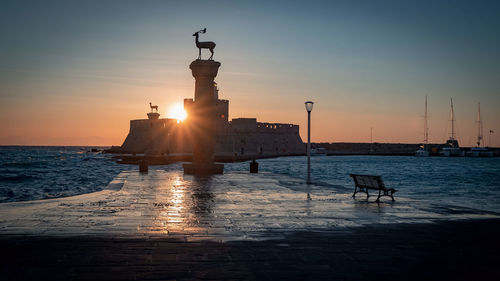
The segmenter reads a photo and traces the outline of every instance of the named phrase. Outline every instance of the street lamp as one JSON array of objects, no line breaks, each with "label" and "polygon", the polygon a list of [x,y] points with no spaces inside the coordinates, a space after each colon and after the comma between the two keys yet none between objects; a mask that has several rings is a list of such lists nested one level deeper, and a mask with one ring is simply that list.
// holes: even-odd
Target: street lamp
[{"label": "street lamp", "polygon": [[308,135],[307,154],[307,183],[309,184],[311,183],[310,168],[310,153],[311,149],[310,134],[310,122],[311,118],[310,115],[313,108],[313,104],[315,104],[311,101],[306,101],[305,104],[306,111],[308,112]]}]

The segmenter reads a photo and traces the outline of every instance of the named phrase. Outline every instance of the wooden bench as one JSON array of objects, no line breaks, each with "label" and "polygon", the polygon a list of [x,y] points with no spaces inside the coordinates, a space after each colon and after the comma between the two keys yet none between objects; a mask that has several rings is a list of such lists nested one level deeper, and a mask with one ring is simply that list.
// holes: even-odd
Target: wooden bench
[{"label": "wooden bench", "polygon": [[353,179],[355,184],[355,188],[354,193],[352,197],[355,198],[356,193],[363,192],[367,194],[367,198],[369,198],[368,188],[380,191],[379,192],[376,202],[379,202],[380,197],[385,196],[390,196],[392,199],[392,201],[395,201],[393,195],[396,191],[394,188],[386,188],[380,176],[367,175],[349,174]]}]

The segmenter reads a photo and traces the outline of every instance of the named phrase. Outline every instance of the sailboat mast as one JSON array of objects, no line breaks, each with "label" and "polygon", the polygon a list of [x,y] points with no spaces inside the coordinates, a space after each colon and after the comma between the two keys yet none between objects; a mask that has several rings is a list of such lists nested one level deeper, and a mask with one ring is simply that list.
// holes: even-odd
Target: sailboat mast
[{"label": "sailboat mast", "polygon": [[427,117],[428,119],[427,112],[427,95],[425,101],[425,105],[424,128],[424,144],[427,145],[428,143],[428,124]]},{"label": "sailboat mast", "polygon": [[[451,104],[451,138],[449,139],[454,140],[455,140],[454,124],[455,120],[454,119],[454,115],[453,102],[452,98],[450,98]],[[453,147],[455,146],[453,142]]]},{"label": "sailboat mast", "polygon": [[477,147],[480,147],[482,142],[483,136],[483,132],[481,116],[480,111],[480,104],[478,101],[478,113],[477,117],[478,129],[477,143]]}]

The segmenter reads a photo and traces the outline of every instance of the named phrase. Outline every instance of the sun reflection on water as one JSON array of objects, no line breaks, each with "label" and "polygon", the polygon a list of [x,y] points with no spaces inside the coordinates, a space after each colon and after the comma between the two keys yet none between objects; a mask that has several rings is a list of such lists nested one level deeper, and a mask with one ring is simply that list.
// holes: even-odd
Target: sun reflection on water
[{"label": "sun reflection on water", "polygon": [[159,196],[165,204],[163,209],[159,212],[157,217],[155,218],[156,226],[160,228],[159,231],[164,234],[169,234],[173,232],[181,232],[186,228],[188,221],[187,221],[189,209],[188,207],[189,203],[186,199],[186,184],[178,174],[172,179],[170,179],[163,183],[159,191]]},{"label": "sun reflection on water", "polygon": [[210,181],[193,178],[189,177],[185,178],[181,173],[175,173],[163,180],[155,188],[155,194],[152,209],[153,216],[152,227],[148,229],[148,234],[153,235],[184,236],[186,235],[195,237],[207,235],[210,226],[213,220],[212,216],[210,215],[213,202],[213,195],[210,191]]}]

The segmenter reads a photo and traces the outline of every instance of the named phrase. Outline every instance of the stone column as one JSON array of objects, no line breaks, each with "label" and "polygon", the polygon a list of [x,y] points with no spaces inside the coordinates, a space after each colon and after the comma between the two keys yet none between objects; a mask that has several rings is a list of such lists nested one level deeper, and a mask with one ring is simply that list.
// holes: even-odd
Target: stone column
[{"label": "stone column", "polygon": [[220,174],[223,170],[223,164],[214,164],[213,160],[215,144],[215,114],[216,98],[214,94],[214,79],[217,75],[218,69],[221,65],[220,62],[209,60],[195,60],[190,64],[190,68],[195,79],[195,95],[193,104],[189,113],[189,127],[192,135],[193,159],[192,164],[184,164],[184,172],[187,174]]}]

